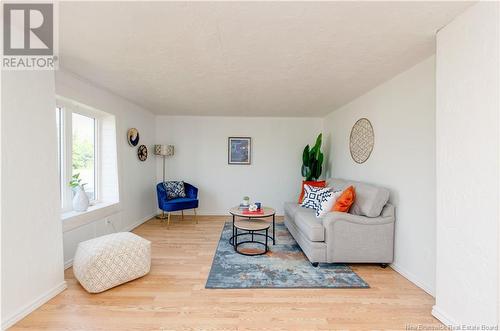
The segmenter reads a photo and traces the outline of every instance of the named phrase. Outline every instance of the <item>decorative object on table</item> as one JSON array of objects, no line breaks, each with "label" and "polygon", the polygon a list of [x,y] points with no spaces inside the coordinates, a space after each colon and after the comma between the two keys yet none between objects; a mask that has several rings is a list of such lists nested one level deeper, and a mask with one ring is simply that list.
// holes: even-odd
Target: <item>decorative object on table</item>
[{"label": "decorative object on table", "polygon": [[72,179],[69,184],[73,191],[74,195],[72,202],[73,210],[79,212],[83,212],[87,211],[90,203],[87,195],[84,189],[85,183],[81,183],[81,178],[79,178],[80,174],[79,173],[72,175]]},{"label": "decorative object on table", "polygon": [[[254,288],[366,288],[370,286],[345,264],[320,264],[318,268],[313,267],[296,242],[282,223],[275,224],[279,243],[271,247],[267,254],[255,257],[250,257],[234,253],[234,248],[229,241],[232,234],[232,222],[227,222],[224,227],[213,260],[212,266],[205,287],[216,289]],[[252,253],[252,247],[256,252],[263,249],[260,244],[246,244],[246,248],[240,245],[239,250]],[[251,238],[250,234],[238,236],[238,242]]]},{"label": "decorative object on table", "polygon": [[167,198],[170,199],[182,198],[186,197],[185,188],[185,183],[182,181],[165,181],[164,184],[167,195]]},{"label": "decorative object on table", "polygon": [[[262,207],[262,209],[258,211],[241,210],[239,207],[234,207],[229,210],[229,212],[232,216],[232,221],[233,225],[237,218],[243,218],[249,221],[256,218],[265,218],[272,217],[273,233],[269,238],[273,240],[273,246],[276,242],[275,231],[275,209],[268,207]],[[234,237],[234,232],[230,239],[232,245],[234,245],[233,239]]]},{"label": "decorative object on table", "polygon": [[[163,164],[162,171],[163,176],[162,177],[164,183],[165,181],[165,165],[166,157],[173,156],[174,154],[174,146],[172,145],[156,144],[154,147],[154,154],[162,157]],[[166,219],[167,217],[164,211],[162,211],[162,213],[156,216],[156,218],[161,219]]]},{"label": "decorative object on table", "polygon": [[371,154],[373,150],[374,146],[374,131],[371,122],[365,118],[360,118],[353,126],[350,135],[350,142],[349,144],[351,157],[356,163],[361,164],[367,161]]},{"label": "decorative object on table", "polygon": [[248,196],[244,196],[241,203],[240,202],[239,209],[243,211],[244,210],[248,211],[249,210],[250,202],[250,198]]},{"label": "decorative object on table", "polygon": [[151,242],[140,237],[130,232],[121,232],[107,235],[79,243],[74,259],[73,266],[73,271],[76,278],[84,288],[86,290],[91,293],[99,293],[119,285],[146,275],[150,271],[151,261]]},{"label": "decorative object on table", "polygon": [[258,208],[256,204],[251,204],[248,209],[250,212],[254,212],[258,210]]},{"label": "decorative object on table", "polygon": [[256,207],[257,205],[257,210],[261,210],[261,206],[262,206],[261,202],[255,202]]},{"label": "decorative object on table", "polygon": [[130,146],[134,147],[138,145],[139,141],[139,133],[137,129],[135,128],[130,128],[127,133],[127,140]]},{"label": "decorative object on table", "polygon": [[139,160],[145,162],[148,156],[148,151],[146,146],[144,145],[140,145],[138,149],[137,155],[138,155]]},{"label": "decorative object on table", "polygon": [[197,219],[196,210],[199,204],[198,197],[198,188],[186,182],[182,182],[184,190],[184,197],[172,198],[168,198],[167,194],[166,185],[167,182],[162,182],[157,184],[157,196],[159,208],[164,212],[167,212],[167,225],[170,225],[171,212],[178,211],[182,211],[182,219],[183,217],[183,210],[189,209],[193,209],[194,213],[194,218],[197,224],[198,223]]},{"label": "decorative object on table", "polygon": [[228,137],[228,164],[241,165],[247,165],[251,164],[251,137]]}]

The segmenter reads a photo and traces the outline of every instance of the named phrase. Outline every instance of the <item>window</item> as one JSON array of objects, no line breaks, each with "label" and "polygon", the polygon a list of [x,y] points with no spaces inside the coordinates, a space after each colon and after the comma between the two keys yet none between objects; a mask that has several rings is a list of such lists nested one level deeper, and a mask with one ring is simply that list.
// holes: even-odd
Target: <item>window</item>
[{"label": "window", "polygon": [[91,205],[97,203],[99,198],[99,189],[98,180],[99,176],[98,153],[99,138],[98,133],[99,123],[98,114],[86,109],[66,103],[57,102],[61,104],[56,109],[56,117],[58,144],[58,153],[59,163],[58,165],[60,184],[61,207],[63,212],[72,211],[72,206],[73,192],[69,185],[72,177],[78,174],[85,191],[89,198]]},{"label": "window", "polygon": [[97,196],[96,191],[96,152],[96,120],[97,119],[76,113],[72,113],[72,175],[79,175],[85,190],[91,201],[96,199]]},{"label": "window", "polygon": [[[116,135],[116,120],[114,115],[101,111],[72,100],[57,95],[56,120],[57,126],[60,190],[63,226],[64,231],[68,231],[81,225],[102,219],[103,215],[116,212],[119,207],[119,189]],[[72,177],[78,174],[85,191],[89,198],[91,204],[87,212],[83,213],[74,212],[72,206],[73,192],[69,185]]]}]

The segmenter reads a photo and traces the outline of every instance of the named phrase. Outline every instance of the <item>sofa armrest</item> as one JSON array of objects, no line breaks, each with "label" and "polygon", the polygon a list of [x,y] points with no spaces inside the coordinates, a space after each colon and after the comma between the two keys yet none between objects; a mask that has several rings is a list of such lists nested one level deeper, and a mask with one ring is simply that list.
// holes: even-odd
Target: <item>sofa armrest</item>
[{"label": "sofa armrest", "polygon": [[345,213],[335,212],[328,213],[323,219],[323,225],[325,229],[325,242],[327,246],[327,261],[332,262],[386,263],[390,263],[393,261],[394,239],[394,220],[395,222],[394,206],[387,204],[383,209],[380,216],[372,218]]},{"label": "sofa armrest", "polygon": [[371,218],[371,217],[362,216],[341,212],[330,212],[324,216],[323,220],[323,224],[325,228],[332,226],[335,222],[342,221],[356,224],[369,225],[377,225],[382,224],[393,223],[395,219],[395,215],[394,206],[390,204],[386,204],[383,209],[381,215],[378,217]]}]

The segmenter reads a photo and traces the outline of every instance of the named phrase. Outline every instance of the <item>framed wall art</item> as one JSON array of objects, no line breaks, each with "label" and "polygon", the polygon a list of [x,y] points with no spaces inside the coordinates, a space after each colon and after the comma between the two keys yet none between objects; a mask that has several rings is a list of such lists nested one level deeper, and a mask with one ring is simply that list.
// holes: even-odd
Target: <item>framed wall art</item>
[{"label": "framed wall art", "polygon": [[228,164],[241,165],[251,165],[251,137],[228,137]]}]

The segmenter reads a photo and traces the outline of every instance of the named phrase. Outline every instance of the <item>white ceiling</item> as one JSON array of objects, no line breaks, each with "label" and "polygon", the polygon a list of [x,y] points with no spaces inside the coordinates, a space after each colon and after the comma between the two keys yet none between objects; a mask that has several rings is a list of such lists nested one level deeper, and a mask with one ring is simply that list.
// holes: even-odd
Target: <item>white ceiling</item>
[{"label": "white ceiling", "polygon": [[81,76],[158,114],[189,115],[271,116],[323,116],[434,53],[434,34],[472,3],[464,2],[60,2],[60,58],[62,67]]}]

